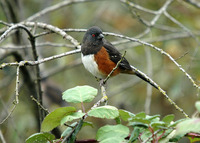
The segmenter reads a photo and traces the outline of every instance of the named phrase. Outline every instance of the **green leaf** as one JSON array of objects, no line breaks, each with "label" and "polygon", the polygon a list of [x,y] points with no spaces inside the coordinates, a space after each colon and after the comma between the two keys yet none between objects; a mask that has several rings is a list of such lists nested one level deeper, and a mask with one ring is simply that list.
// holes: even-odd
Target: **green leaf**
[{"label": "green leaf", "polygon": [[192,119],[188,119],[183,121],[178,124],[177,123],[176,130],[175,136],[186,135],[184,134],[191,133],[200,133],[200,119],[198,118],[194,118]]},{"label": "green leaf", "polygon": [[113,119],[119,116],[119,113],[117,108],[113,106],[106,105],[106,106],[97,107],[93,109],[88,112],[88,116],[90,116],[100,118]]},{"label": "green leaf", "polygon": [[73,112],[73,113],[66,116],[62,118],[61,123],[60,121],[61,125],[65,123],[65,122],[69,122],[73,120],[82,118],[85,114],[86,113],[82,113],[82,111],[78,112]]},{"label": "green leaf", "polygon": [[145,112],[141,112],[135,115],[135,116],[139,118],[146,118],[146,113]]},{"label": "green leaf", "polygon": [[119,115],[122,120],[127,121],[128,121],[128,119],[136,115],[134,115],[134,114],[128,111],[120,109],[119,111]]},{"label": "green leaf", "polygon": [[161,120],[160,119],[160,115],[154,115],[152,116],[146,115],[146,119],[152,122],[157,121]]},{"label": "green leaf", "polygon": [[171,123],[168,127],[174,127],[179,123],[183,121],[187,120],[187,118],[182,118],[184,119],[180,119],[176,121]]},{"label": "green leaf", "polygon": [[96,139],[99,141],[101,141],[101,143],[105,142],[105,143],[107,142],[112,143],[116,143],[124,141],[124,138],[128,136],[129,134],[129,128],[120,124],[116,125],[107,125],[100,128],[97,132]]},{"label": "green leaf", "polygon": [[140,122],[130,122],[129,121],[128,126],[137,127],[135,126],[146,128],[148,128],[148,124]]},{"label": "green leaf", "polygon": [[130,142],[134,142],[139,136],[141,132],[141,128],[139,127],[134,127],[134,129],[131,134],[129,141]]},{"label": "green leaf", "polygon": [[121,121],[119,117],[117,117],[115,118],[116,124],[121,124]]},{"label": "green leaf", "polygon": [[170,124],[174,119],[174,115],[172,114],[170,115],[168,115],[163,118],[162,121],[168,124]]},{"label": "green leaf", "polygon": [[81,129],[83,125],[83,119],[81,119],[78,123],[78,124],[75,129],[74,131],[68,140],[67,143],[74,143],[76,139],[76,137],[78,133]]},{"label": "green leaf", "polygon": [[94,127],[92,122],[84,121],[83,124],[83,126],[81,127],[90,126],[93,128]]},{"label": "green leaf", "polygon": [[36,133],[32,135],[26,139],[26,143],[47,143],[49,141],[53,141],[54,138],[55,140],[55,136],[49,133]]},{"label": "green leaf", "polygon": [[79,103],[86,102],[90,102],[94,99],[97,94],[98,90],[94,88],[86,85],[84,86],[77,86],[73,88],[69,89],[64,92],[63,93],[63,97],[62,95],[63,100],[68,101],[66,102]]},{"label": "green leaf", "polygon": [[200,114],[200,101],[197,101],[195,104],[195,106]]},{"label": "green leaf", "polygon": [[156,121],[158,122],[154,122],[150,123],[150,125],[153,129],[154,127],[154,131],[155,130],[162,128],[165,128],[165,124],[166,126],[165,122],[161,121]]},{"label": "green leaf", "polygon": [[147,124],[147,125],[151,123],[148,119],[144,118],[140,118],[134,117],[136,118],[132,118],[130,121],[130,123],[135,122],[142,123],[143,124]]},{"label": "green leaf", "polygon": [[108,138],[104,140],[100,141],[100,143],[124,143],[125,141],[125,139],[124,138],[116,137],[112,137]]},{"label": "green leaf", "polygon": [[42,132],[46,132],[50,131],[56,127],[59,126],[62,118],[75,112],[76,112],[76,109],[73,107],[61,107],[63,108],[59,108],[55,110],[46,116],[42,123],[41,128],[41,130]]}]

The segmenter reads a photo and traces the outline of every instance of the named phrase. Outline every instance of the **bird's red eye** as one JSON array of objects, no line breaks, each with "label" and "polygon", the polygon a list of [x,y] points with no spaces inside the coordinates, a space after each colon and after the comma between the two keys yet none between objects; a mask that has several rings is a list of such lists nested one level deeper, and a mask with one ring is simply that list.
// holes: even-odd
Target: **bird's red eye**
[{"label": "bird's red eye", "polygon": [[92,37],[95,37],[95,34],[92,34]]}]

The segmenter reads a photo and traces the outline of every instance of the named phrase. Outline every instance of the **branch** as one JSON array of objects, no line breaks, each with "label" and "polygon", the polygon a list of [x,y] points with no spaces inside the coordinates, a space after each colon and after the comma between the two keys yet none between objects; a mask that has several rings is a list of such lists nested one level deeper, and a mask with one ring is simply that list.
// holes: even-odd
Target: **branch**
[{"label": "branch", "polygon": [[68,5],[75,3],[79,3],[84,2],[93,1],[95,0],[69,0],[67,1],[63,1],[59,3],[44,9],[41,11],[33,15],[25,20],[26,21],[32,21],[37,19],[42,16],[46,14],[62,8]]},{"label": "branch", "polygon": [[154,49],[159,52],[163,55],[167,56],[178,68],[178,69],[184,73],[188,79],[192,82],[193,86],[199,89],[200,89],[200,86],[196,84],[196,83],[190,75],[182,68],[180,64],[178,64],[172,56],[166,52],[159,48],[151,44],[140,40],[135,38],[133,38],[126,36],[118,34],[108,32],[104,32],[104,34],[109,35],[110,35],[122,38],[127,39],[131,41],[139,43],[143,45],[145,45]]},{"label": "branch", "polygon": [[25,66],[27,65],[32,66],[40,64],[46,62],[56,59],[66,56],[78,53],[80,53],[80,49],[78,49],[70,51],[60,54],[45,58],[40,60],[34,61],[22,61],[18,63],[19,62],[8,63],[4,63],[0,65],[0,69],[2,69],[8,66],[19,66],[17,65]]},{"label": "branch", "polygon": [[[45,46],[52,47],[64,47],[71,48],[75,48],[75,46],[71,44],[56,43],[49,42],[46,42],[42,43],[36,43],[35,46],[38,47],[47,47]],[[15,45],[9,45],[11,44],[4,46],[0,47],[0,49],[5,50],[9,50],[7,49],[14,50],[22,50],[27,48],[31,48],[33,46],[29,45],[19,45],[21,46]],[[34,37],[36,37],[35,34]]]},{"label": "branch", "polygon": [[0,128],[0,138],[2,142],[2,143],[6,143],[5,139],[2,133],[1,129]]},{"label": "branch", "polygon": [[116,65],[108,75],[105,79],[104,78],[103,84],[106,84],[107,80],[110,78],[113,73],[119,66],[119,65],[122,61],[123,60],[126,53],[126,51],[125,51],[121,58],[117,63]]},{"label": "branch", "polygon": [[199,1],[195,0],[183,0],[186,1],[188,3],[189,3],[197,8],[200,8],[200,4]]},{"label": "branch", "polygon": [[47,109],[36,99],[32,96],[31,95],[31,99],[36,102],[37,105],[44,111],[48,114],[51,113],[47,110],[49,109]]},{"label": "branch", "polygon": [[[36,82],[35,82],[37,89],[36,87],[37,91],[37,99],[40,104],[43,105],[42,96],[41,82],[40,75],[40,70],[39,65],[37,65],[35,66],[36,72]],[[29,34],[29,39],[31,44],[33,57],[36,62],[38,60],[38,56],[37,51],[35,44],[35,37],[31,34]],[[38,108],[39,114],[40,126],[45,116],[45,112],[41,109],[43,108],[38,107],[40,108]],[[34,25],[37,26],[37,23]]]},{"label": "branch", "polygon": [[[62,36],[64,40],[65,39],[66,39],[68,40],[79,49],[80,49],[81,46],[80,45],[78,41],[71,36],[66,33],[66,32],[59,28],[55,26],[49,24],[38,22],[37,23],[37,27],[44,29],[47,29],[51,31],[56,33],[57,34]],[[33,27],[35,26],[35,22],[24,22],[21,24],[25,24],[23,25]]]},{"label": "branch", "polygon": [[16,79],[15,94],[15,100],[13,101],[13,105],[14,105],[9,113],[0,123],[1,124],[2,124],[9,118],[16,108],[17,104],[18,106],[19,100],[19,77],[20,65],[18,65],[16,73]]}]

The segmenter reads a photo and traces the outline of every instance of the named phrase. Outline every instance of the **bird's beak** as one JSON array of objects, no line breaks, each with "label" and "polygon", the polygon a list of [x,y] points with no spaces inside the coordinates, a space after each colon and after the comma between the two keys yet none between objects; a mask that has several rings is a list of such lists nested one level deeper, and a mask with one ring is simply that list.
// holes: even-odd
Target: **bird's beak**
[{"label": "bird's beak", "polygon": [[105,36],[101,33],[102,34],[99,34],[97,38],[99,39],[103,39],[104,37]]}]

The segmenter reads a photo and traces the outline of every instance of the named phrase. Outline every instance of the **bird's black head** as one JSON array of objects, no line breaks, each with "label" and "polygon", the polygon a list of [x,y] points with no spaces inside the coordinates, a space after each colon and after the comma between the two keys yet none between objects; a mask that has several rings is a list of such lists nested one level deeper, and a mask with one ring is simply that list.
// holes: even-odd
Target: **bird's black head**
[{"label": "bird's black head", "polygon": [[83,43],[84,44],[87,44],[89,46],[95,46],[102,45],[103,43],[103,39],[104,37],[102,31],[99,27],[95,26],[92,26],[94,27],[89,28],[85,34],[83,38],[82,44]]}]

